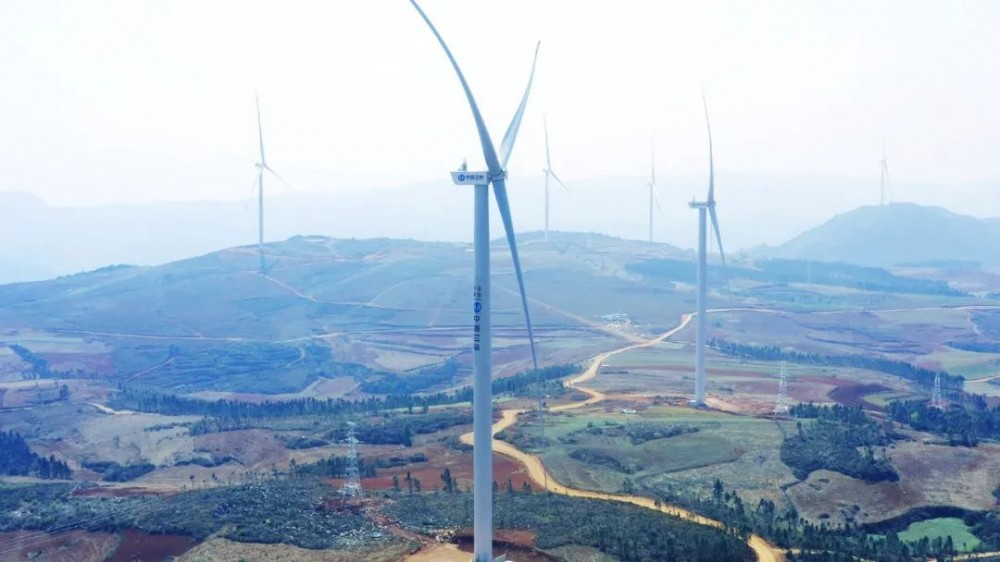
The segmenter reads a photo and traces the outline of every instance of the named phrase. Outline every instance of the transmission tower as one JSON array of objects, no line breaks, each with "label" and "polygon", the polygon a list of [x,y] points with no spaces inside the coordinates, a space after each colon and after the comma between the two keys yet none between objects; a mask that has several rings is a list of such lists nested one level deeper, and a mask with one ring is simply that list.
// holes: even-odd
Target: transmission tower
[{"label": "transmission tower", "polygon": [[939,409],[944,407],[944,402],[942,388],[942,383],[941,374],[939,371],[935,376],[931,404],[931,406]]},{"label": "transmission tower", "polygon": [[786,370],[784,361],[782,363],[778,391],[774,411],[774,416],[788,416],[790,409],[790,400],[788,395]]},{"label": "transmission tower", "polygon": [[348,445],[347,463],[346,470],[346,478],[340,493],[345,499],[349,497],[353,498],[362,496],[362,490],[359,467],[359,458],[357,450],[357,445],[359,442],[355,435],[355,423],[348,422],[347,436],[345,441]]}]

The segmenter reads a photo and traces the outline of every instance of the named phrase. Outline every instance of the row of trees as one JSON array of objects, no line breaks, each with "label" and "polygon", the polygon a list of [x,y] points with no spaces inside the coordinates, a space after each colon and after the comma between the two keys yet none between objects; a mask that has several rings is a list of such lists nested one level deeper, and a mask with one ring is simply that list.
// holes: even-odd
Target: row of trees
[{"label": "row of trees", "polygon": [[1000,440],[1000,406],[978,409],[956,405],[946,408],[936,408],[923,401],[896,401],[890,403],[887,410],[890,417],[895,421],[906,424],[917,430],[931,432],[945,437],[951,445],[975,447],[981,439]]},{"label": "row of trees", "polygon": [[[962,296],[966,294],[949,286],[946,282],[941,281],[898,276],[882,268],[861,266],[843,263],[780,259],[758,261],[756,269],[731,265],[725,268],[716,266],[709,266],[709,277],[711,282],[719,282],[724,279],[738,277],[771,284],[805,283],[847,287],[867,291],[954,296]],[[658,259],[626,265],[627,271],[654,278],[691,283],[696,282],[696,272],[688,261],[672,259]]]},{"label": "row of trees", "polygon": [[961,391],[965,381],[964,377],[917,366],[907,362],[878,357],[870,357],[859,355],[831,355],[785,350],[777,346],[760,346],[713,339],[708,343],[711,347],[725,354],[754,360],[775,361],[786,361],[794,363],[823,366],[857,368],[881,372],[909,380],[928,387],[932,387],[936,376],[940,374],[943,389],[948,390]]},{"label": "row of trees", "polygon": [[[529,530],[536,535],[535,547],[548,550],[572,546],[585,546],[601,551],[612,559],[628,562],[649,562],[663,560],[682,562],[749,562],[755,559],[743,538],[725,530],[701,525],[647,509],[622,503],[569,497],[560,495],[531,493],[530,487],[518,488],[509,482],[493,486],[498,493],[494,495],[494,521],[498,528]],[[384,505],[383,511],[406,528],[425,533],[438,532],[442,529],[460,529],[472,526],[473,510],[471,493],[400,494],[395,501]],[[579,559],[582,554],[567,551],[567,559]]]},{"label": "row of trees", "polygon": [[[298,464],[293,458],[290,464],[289,470],[292,476],[297,476],[312,475],[330,478],[346,478],[349,462],[348,457],[331,456],[325,459],[322,459],[314,463],[304,464]],[[376,466],[365,462],[364,459],[359,457],[358,461],[359,475],[364,478],[373,477],[377,476]]]},{"label": "row of trees", "polygon": [[13,432],[0,431],[0,474],[15,476],[33,476],[45,479],[70,479],[72,472],[66,463],[57,459],[53,456],[45,457],[34,453],[20,434]]},{"label": "row of trees", "polygon": [[[199,415],[207,417],[242,420],[265,418],[284,418],[302,416],[372,415],[391,410],[405,409],[411,413],[416,406],[426,413],[430,406],[468,402],[472,400],[472,387],[465,387],[453,392],[442,392],[421,395],[392,393],[381,397],[370,397],[358,400],[305,398],[285,401],[266,401],[258,403],[230,400],[211,401],[182,397],[137,387],[120,385],[117,392],[112,396],[109,402],[112,407],[169,415]],[[528,371],[493,381],[493,391],[497,394],[507,393],[512,394],[527,393],[540,381],[562,378],[579,371],[576,365],[557,365],[537,370]]]}]

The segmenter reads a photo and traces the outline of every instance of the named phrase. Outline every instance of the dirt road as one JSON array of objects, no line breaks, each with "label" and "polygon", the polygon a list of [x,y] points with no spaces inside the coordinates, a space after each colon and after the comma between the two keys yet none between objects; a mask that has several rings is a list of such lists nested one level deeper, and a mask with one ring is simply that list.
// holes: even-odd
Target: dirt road
[{"label": "dirt road", "polygon": [[[626,494],[612,494],[568,487],[555,480],[547,470],[538,456],[527,453],[506,442],[493,439],[493,450],[522,462],[533,482],[553,492],[576,497],[628,503],[649,509],[657,510],[704,526],[721,527],[721,523],[672,504],[656,505],[652,498]],[[685,328],[690,322],[694,314],[684,314],[677,326],[654,339],[648,340],[597,355],[583,373],[567,381],[567,386],[588,394],[587,400],[555,406],[549,411],[562,411],[580,408],[601,402],[606,399],[606,395],[593,389],[579,385],[594,378],[602,365],[611,357],[632,350],[655,345],[664,341]],[[759,562],[782,562],[784,558],[782,551],[768,543],[761,537],[752,534],[746,543],[755,553]],[[524,409],[508,409],[502,411],[501,419],[493,425],[493,435],[516,424],[518,414],[525,413]],[[462,443],[474,444],[472,432],[461,435]]]}]

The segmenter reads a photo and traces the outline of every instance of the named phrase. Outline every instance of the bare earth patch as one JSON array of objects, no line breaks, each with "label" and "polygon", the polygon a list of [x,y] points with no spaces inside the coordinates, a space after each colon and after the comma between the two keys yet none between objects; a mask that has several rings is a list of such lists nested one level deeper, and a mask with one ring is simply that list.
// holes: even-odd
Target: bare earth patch
[{"label": "bare earth patch", "polygon": [[208,540],[176,559],[180,562],[236,562],[241,559],[251,561],[312,562],[399,562],[416,547],[411,543],[396,543],[373,550],[341,551],[325,550],[311,550],[283,544],[263,544],[241,543],[218,538]]},{"label": "bare earth patch", "polygon": [[924,444],[921,439],[900,443],[888,452],[900,476],[900,482],[867,483],[832,471],[815,471],[808,479],[789,488],[787,492],[802,516],[818,522],[825,513],[832,522],[839,523],[849,518],[861,523],[875,522],[894,517],[920,506],[950,505],[973,510],[984,510],[993,508],[992,490],[996,487],[996,476],[1000,471],[1000,445],[988,444],[973,448],[952,447]]}]

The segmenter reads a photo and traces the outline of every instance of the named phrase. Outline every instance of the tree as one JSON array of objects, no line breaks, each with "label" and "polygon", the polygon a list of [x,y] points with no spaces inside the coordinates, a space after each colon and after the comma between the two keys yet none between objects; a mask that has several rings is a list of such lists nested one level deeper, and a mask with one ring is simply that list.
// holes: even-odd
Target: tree
[{"label": "tree", "polygon": [[442,473],[440,477],[444,484],[444,490],[449,493],[454,491],[454,482],[451,475],[450,469],[447,466]]}]

